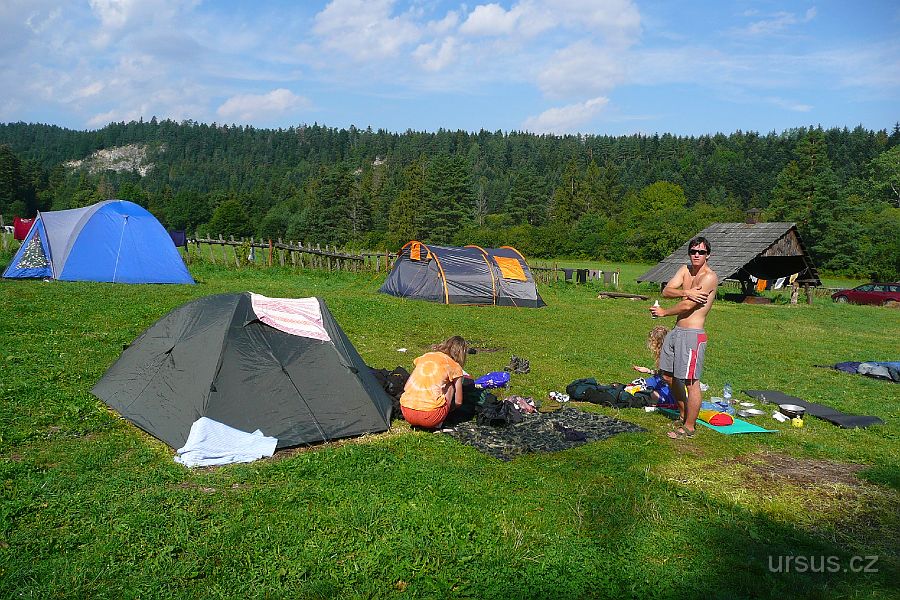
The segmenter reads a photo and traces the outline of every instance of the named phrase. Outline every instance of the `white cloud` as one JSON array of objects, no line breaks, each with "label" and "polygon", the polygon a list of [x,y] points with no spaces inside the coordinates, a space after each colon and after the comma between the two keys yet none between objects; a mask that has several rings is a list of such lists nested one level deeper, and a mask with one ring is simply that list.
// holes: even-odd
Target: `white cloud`
[{"label": "white cloud", "polygon": [[113,109],[102,113],[96,114],[89,118],[86,124],[88,127],[97,128],[101,128],[112,122],[137,120],[141,116],[140,111],[135,110],[125,111],[121,111],[117,109]]},{"label": "white cloud", "polygon": [[49,11],[49,13],[45,14],[40,11],[35,11],[31,13],[25,21],[26,26],[35,34],[40,34],[47,30],[54,22],[58,20],[61,14],[61,9],[57,7]]},{"label": "white cloud", "polygon": [[768,97],[763,99],[770,104],[794,112],[809,112],[814,108],[812,105],[800,103],[782,98],[778,97]]},{"label": "white cloud", "polygon": [[449,11],[442,19],[429,22],[427,26],[428,31],[438,35],[446,34],[454,30],[459,23],[459,14],[455,11]]},{"label": "white cloud", "polygon": [[537,78],[539,87],[545,95],[552,97],[593,96],[612,89],[624,80],[626,55],[593,45],[586,41],[573,44],[556,52],[541,69]]},{"label": "white cloud", "polygon": [[104,84],[100,82],[94,82],[72,92],[73,93],[73,97],[78,99],[87,98],[99,94],[104,88]]},{"label": "white cloud", "polygon": [[189,13],[201,0],[90,0],[89,4],[94,16],[100,20],[100,27],[94,33],[92,43],[101,49],[112,43],[120,36],[134,29],[165,31],[183,28],[182,21],[179,17]]},{"label": "white cloud", "polygon": [[536,116],[529,117],[523,124],[524,130],[538,133],[554,133],[559,134],[576,132],[584,125],[600,113],[609,101],[607,97],[597,97],[584,102],[549,109]]},{"label": "white cloud", "polygon": [[457,44],[455,39],[451,37],[447,37],[438,45],[437,41],[427,44],[422,44],[413,51],[413,57],[418,60],[422,67],[428,71],[439,71],[445,68],[454,62],[457,54]]},{"label": "white cloud", "polygon": [[259,121],[269,122],[274,118],[296,110],[307,108],[312,104],[306,97],[296,95],[287,89],[280,88],[265,94],[243,94],[233,96],[224,102],[216,111],[220,117],[243,123]]},{"label": "white cloud", "polygon": [[102,26],[108,28],[121,28],[128,20],[129,14],[134,8],[138,4],[138,0],[90,0],[89,4],[94,12],[100,19]]},{"label": "white cloud", "polygon": [[766,19],[755,21],[737,32],[750,36],[766,36],[779,34],[793,26],[807,23],[813,20],[817,15],[817,8],[811,7],[801,16],[791,12],[781,11]]},{"label": "white cloud", "polygon": [[402,48],[418,41],[421,36],[420,29],[412,20],[410,15],[391,16],[394,0],[332,0],[325,9],[315,16],[314,33],[321,38],[323,45],[330,50],[339,52],[359,61],[366,62],[396,56]]},{"label": "white cloud", "polygon": [[497,3],[477,5],[459,28],[460,34],[476,36],[505,36],[530,38],[551,30],[562,28],[589,34],[593,37],[602,37],[602,42],[619,46],[633,44],[640,32],[640,14],[631,0],[522,0],[507,10]]},{"label": "white cloud", "polygon": [[507,35],[513,32],[516,26],[516,22],[522,11],[519,6],[507,11],[498,4],[489,4],[476,6],[461,26],[460,33],[468,35],[481,35],[485,36],[498,35]]}]

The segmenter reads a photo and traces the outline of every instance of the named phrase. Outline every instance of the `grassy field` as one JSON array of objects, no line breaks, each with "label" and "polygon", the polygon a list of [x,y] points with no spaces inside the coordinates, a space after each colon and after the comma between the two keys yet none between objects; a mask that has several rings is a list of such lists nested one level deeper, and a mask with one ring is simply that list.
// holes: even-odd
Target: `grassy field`
[{"label": "grassy field", "polygon": [[[737,389],[772,388],[849,412],[880,416],[887,424],[863,430],[843,430],[811,417],[800,430],[767,421],[778,433],[727,437],[704,429],[690,442],[668,441],[666,418],[634,409],[582,407],[636,423],[649,430],[550,454],[530,454],[504,464],[444,435],[413,431],[398,421],[390,432],[283,454],[251,464],[189,471],[172,461],[172,450],[111,413],[88,391],[129,342],[168,310],[192,299],[214,293],[250,290],[271,296],[322,296],[367,363],[379,367],[406,366],[430,344],[457,333],[494,352],[472,355],[466,369],[477,374],[501,368],[513,353],[531,360],[532,373],[514,378],[511,392],[542,398],[579,377],[593,376],[602,382],[631,380],[630,365],[651,363],[643,341],[652,324],[643,301],[599,299],[594,285],[557,284],[540,290],[548,306],[540,310],[436,305],[377,295],[382,276],[258,269],[232,270],[196,263],[197,286],[145,286],[29,281],[0,281],[0,473],[0,598],[90,597],[509,598],[734,598],[738,597],[897,598],[900,560],[900,402],[897,385],[814,367],[846,360],[899,360],[900,310],[838,305],[819,297],[813,306],[716,304],[707,323],[710,341],[704,380],[717,395],[727,380]],[[785,562],[785,557],[802,557],[816,572]]]}]

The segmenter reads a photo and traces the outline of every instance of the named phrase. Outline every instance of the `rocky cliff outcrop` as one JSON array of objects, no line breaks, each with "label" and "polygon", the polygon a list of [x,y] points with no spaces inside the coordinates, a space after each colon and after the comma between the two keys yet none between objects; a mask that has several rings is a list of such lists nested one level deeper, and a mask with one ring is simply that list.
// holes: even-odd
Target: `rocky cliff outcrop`
[{"label": "rocky cliff outcrop", "polygon": [[129,144],[129,145],[99,150],[84,159],[65,162],[66,167],[72,169],[86,168],[91,174],[109,170],[118,172],[127,171],[136,171],[142,176],[146,175],[154,166],[147,158],[147,146],[143,144]]}]

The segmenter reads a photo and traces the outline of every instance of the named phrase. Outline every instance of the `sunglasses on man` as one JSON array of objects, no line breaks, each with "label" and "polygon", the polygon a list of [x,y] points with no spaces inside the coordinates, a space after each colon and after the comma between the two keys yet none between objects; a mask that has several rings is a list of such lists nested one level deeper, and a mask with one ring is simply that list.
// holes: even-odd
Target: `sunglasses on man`
[{"label": "sunglasses on man", "polygon": [[703,256],[708,254],[708,250],[696,249],[689,249],[689,254],[694,255],[699,255]]}]

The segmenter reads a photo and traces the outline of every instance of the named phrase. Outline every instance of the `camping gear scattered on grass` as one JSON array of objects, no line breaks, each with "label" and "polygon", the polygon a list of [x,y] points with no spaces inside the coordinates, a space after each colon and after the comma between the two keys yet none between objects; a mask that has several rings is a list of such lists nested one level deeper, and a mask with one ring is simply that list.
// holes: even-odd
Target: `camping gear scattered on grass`
[{"label": "camping gear scattered on grass", "polygon": [[189,467],[212,466],[236,463],[248,463],[274,454],[278,439],[264,436],[260,430],[249,433],[235,429],[206,417],[202,417],[193,423],[187,440],[184,446],[176,450],[175,461]]},{"label": "camping gear scattered on grass", "polygon": [[[723,434],[729,435],[751,433],[770,433],[778,430],[773,430],[765,429],[754,424],[735,418],[732,425],[724,426],[715,426],[698,419],[697,424]],[[678,411],[670,409],[662,409],[661,407],[660,411],[674,417],[678,418]]]},{"label": "camping gear scattered on grass", "polygon": [[391,399],[392,404],[391,419],[403,419],[400,403],[400,397],[404,391],[405,385],[410,376],[409,372],[401,366],[397,366],[394,370],[380,369],[369,367],[370,371],[385,392]]},{"label": "camping gear scattered on grass", "polygon": [[712,425],[719,426],[726,426],[734,424],[734,418],[727,413],[714,410],[700,410],[697,418]]},{"label": "camping gear scattered on grass", "polygon": [[624,298],[632,300],[640,300],[645,301],[649,299],[647,295],[605,291],[598,294],[597,298],[599,299],[614,298],[612,299],[620,298]]},{"label": "camping gear scattered on grass", "polygon": [[124,200],[107,200],[87,207],[57,211],[39,212],[15,256],[2,275],[6,278],[44,278],[73,281],[87,281],[125,283],[152,283],[193,284],[194,282],[169,234],[152,214],[139,205]]},{"label": "camping gear scattered on grass", "polygon": [[827,421],[842,428],[863,428],[873,425],[884,423],[882,419],[872,416],[850,415],[827,406],[805,401],[799,398],[788,395],[776,390],[744,390],[744,393],[753,398],[765,397],[768,402],[783,404],[793,404],[804,408],[807,414]]},{"label": "camping gear scattered on grass", "polygon": [[530,371],[530,361],[513,355],[510,359],[510,364],[503,368],[505,371],[509,371],[515,374],[528,374]]},{"label": "camping gear scattered on grass", "polygon": [[506,371],[499,371],[497,372],[490,372],[474,380],[475,387],[481,389],[490,389],[504,387],[508,387],[510,380],[510,373]]},{"label": "camping gear scattered on grass", "polygon": [[759,409],[753,408],[743,409],[738,411],[737,414],[742,417],[746,418],[750,418],[765,415],[765,411]]},{"label": "camping gear scattered on grass", "polygon": [[570,396],[567,394],[555,391],[551,391],[548,395],[549,399],[555,402],[561,403],[565,403],[570,401]]},{"label": "camping gear scattered on grass", "polygon": [[471,421],[443,429],[443,433],[490,456],[507,461],[523,454],[535,452],[554,452],[605,439],[621,433],[643,432],[647,430],[635,424],[602,415],[586,412],[569,406],[552,413],[537,413],[525,414],[520,422],[502,427],[485,426]]},{"label": "camping gear scattered on grass", "polygon": [[779,411],[784,415],[789,418],[801,417],[802,418],[805,413],[805,408],[801,406],[793,404],[779,404]]},{"label": "camping gear scattered on grass", "polygon": [[13,224],[14,232],[14,239],[21,242],[25,240],[29,231],[34,223],[35,218],[21,218],[15,215]]},{"label": "camping gear scattered on grass", "polygon": [[834,365],[813,365],[818,367],[832,369],[847,373],[863,375],[872,378],[900,383],[900,361],[869,361],[867,362],[841,362]]},{"label": "camping gear scattered on grass", "polygon": [[574,381],[566,387],[566,392],[572,400],[592,403],[617,408],[639,408],[656,404],[649,393],[643,392],[632,394],[627,391],[625,384],[615,383],[607,385],[597,383],[596,378],[582,378]]},{"label": "camping gear scattered on grass", "polygon": [[416,241],[410,241],[400,250],[391,272],[379,291],[394,296],[451,304],[512,306],[536,308],[546,306],[537,291],[532,274],[523,256],[512,247],[490,248],[484,249],[477,246],[451,247],[429,245]]},{"label": "camping gear scattered on grass", "polygon": [[184,446],[194,421],[204,416],[246,433],[259,429],[265,436],[276,437],[278,449],[389,430],[391,401],[320,298],[274,299],[247,292],[203,297],[174,309],[148,328],[122,353],[91,391],[129,421],[176,449]]}]

